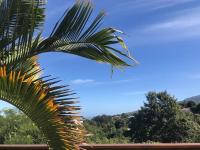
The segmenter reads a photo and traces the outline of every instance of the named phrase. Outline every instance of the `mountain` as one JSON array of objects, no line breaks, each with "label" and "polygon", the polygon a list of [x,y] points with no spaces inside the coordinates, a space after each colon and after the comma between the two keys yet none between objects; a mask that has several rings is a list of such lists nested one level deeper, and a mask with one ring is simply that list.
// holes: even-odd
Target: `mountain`
[{"label": "mountain", "polygon": [[193,101],[197,104],[199,104],[200,102],[200,95],[196,95],[198,96],[194,96],[189,98],[184,99],[183,102]]}]

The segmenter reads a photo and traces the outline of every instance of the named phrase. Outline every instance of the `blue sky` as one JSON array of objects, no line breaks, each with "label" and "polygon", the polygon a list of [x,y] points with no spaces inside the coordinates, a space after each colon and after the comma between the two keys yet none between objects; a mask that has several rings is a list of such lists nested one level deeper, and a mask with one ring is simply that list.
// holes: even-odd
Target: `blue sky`
[{"label": "blue sky", "polygon": [[[75,91],[80,99],[80,104],[82,107],[82,115],[86,117],[103,114],[116,114],[124,112],[128,112],[136,110],[142,106],[145,99],[145,94],[149,91],[161,91],[166,90],[180,100],[192,96],[200,94],[200,35],[200,0],[100,0],[93,0],[95,7],[94,15],[103,9],[107,12],[104,22],[102,26],[111,26],[123,30],[126,34],[124,38],[131,52],[140,63],[138,66],[121,70],[116,70],[111,78],[111,67],[105,64],[101,64],[82,58],[76,56],[61,54],[42,54],[39,61],[44,69],[44,74],[51,74],[61,79],[63,84],[69,84],[71,88]],[[44,36],[47,36],[60,16],[61,16],[65,9],[72,5],[75,0],[49,0],[47,7],[45,29]],[[10,106],[1,102],[1,107],[8,107]]]}]

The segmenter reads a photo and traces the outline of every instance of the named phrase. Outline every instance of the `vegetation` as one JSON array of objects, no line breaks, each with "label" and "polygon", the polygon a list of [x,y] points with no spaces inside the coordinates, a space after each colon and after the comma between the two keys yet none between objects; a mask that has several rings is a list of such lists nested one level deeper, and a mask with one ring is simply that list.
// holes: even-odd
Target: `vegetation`
[{"label": "vegetation", "polygon": [[200,115],[193,113],[189,111],[185,111],[185,107],[182,107],[178,102],[177,104],[177,99],[171,96],[166,92],[162,92],[158,93],[154,92],[149,92],[146,97],[147,97],[147,101],[141,109],[136,112],[118,115],[112,116],[108,116],[104,115],[95,117],[90,120],[86,120],[85,125],[88,130],[92,135],[87,138],[87,142],[92,143],[155,143],[159,142],[166,143],[189,142],[200,142]]},{"label": "vegetation", "polygon": [[188,98],[185,100],[180,102],[180,105],[184,108],[188,109],[188,111],[190,111],[194,113],[195,114],[200,114],[200,104],[198,100],[199,100],[199,96],[193,96],[195,97]]},{"label": "vegetation", "polygon": [[[37,56],[42,53],[53,52],[61,52],[81,56],[95,61],[108,63],[115,67],[120,68],[130,66],[124,59],[134,60],[130,55],[122,39],[118,34],[120,31],[109,27],[102,29],[99,26],[104,17],[105,13],[101,11],[94,20],[90,20],[93,10],[93,6],[90,1],[78,1],[70,8],[66,11],[56,24],[50,35],[45,38],[42,38],[42,34],[45,17],[45,10],[46,0],[0,0],[0,99],[12,104],[18,108],[28,116],[43,133],[50,148],[55,150],[74,149],[78,149],[77,143],[78,144],[82,142],[84,133],[82,125],[80,121],[82,118],[79,116],[77,111],[80,109],[77,105],[75,99],[68,96],[73,94],[67,87],[59,85],[55,79],[40,76],[40,68],[37,62]],[[3,141],[13,143],[13,139],[16,143],[20,138],[16,138],[15,132],[5,136]],[[112,46],[115,44],[121,44],[125,50],[121,51]],[[33,142],[31,136],[28,136],[29,142]],[[24,136],[20,133],[21,138]]]},{"label": "vegetation", "polygon": [[125,134],[128,129],[128,120],[129,115],[127,114],[120,114],[122,115],[110,116],[104,115],[95,117],[90,120],[85,120],[84,123],[85,126],[89,134],[90,135],[86,138],[86,142],[89,143],[99,143],[97,144],[104,143],[110,144],[113,143],[129,143],[129,137],[126,137]]},{"label": "vegetation", "polygon": [[184,99],[186,100],[181,101],[184,103],[188,103],[186,102],[192,101],[196,103],[197,104],[199,104],[200,102],[200,95],[195,96],[191,97]]},{"label": "vegetation", "polygon": [[8,110],[3,110],[1,111],[0,120],[0,144],[41,144],[46,143],[46,141],[43,134],[42,134],[34,123],[25,115],[21,112],[13,109],[6,109]]},{"label": "vegetation", "polygon": [[129,133],[133,142],[147,142],[149,141],[166,143],[175,142],[198,142],[200,139],[199,132],[200,134],[200,126],[198,122],[196,122],[192,113],[182,111],[181,107],[176,103],[176,99],[165,92],[157,93],[153,92],[149,92],[147,96],[147,101],[144,105],[138,112],[134,114],[130,121],[130,126],[129,124],[130,129],[131,129]]},{"label": "vegetation", "polygon": [[[147,101],[141,109],[136,112],[128,113],[124,113],[119,115],[109,116],[107,115],[97,116],[91,119],[84,119],[84,125],[87,131],[87,135],[85,141],[87,143],[105,143],[109,144],[114,143],[154,143],[160,142],[164,143],[191,142],[200,142],[200,115],[189,111],[185,111],[185,108],[184,108],[176,102],[176,99],[165,92],[158,93],[152,92],[147,93]],[[17,143],[26,144],[33,144],[46,143],[44,136],[36,126],[26,115],[19,111],[13,110],[3,110],[0,116],[0,144],[6,143],[19,144]]]},{"label": "vegetation", "polygon": [[[23,113],[22,112],[15,109],[7,109],[1,111],[0,120],[0,144],[42,144],[46,143],[46,140],[44,136],[34,123]],[[84,124],[88,133],[92,133],[92,136],[91,134],[86,138],[86,142],[89,143],[127,143],[129,142],[129,138],[124,136],[124,131],[128,130],[127,129],[127,124],[123,124],[128,122],[128,115],[126,114],[121,114],[123,115],[113,116],[106,116],[106,115],[94,117],[93,119],[84,121]]]}]

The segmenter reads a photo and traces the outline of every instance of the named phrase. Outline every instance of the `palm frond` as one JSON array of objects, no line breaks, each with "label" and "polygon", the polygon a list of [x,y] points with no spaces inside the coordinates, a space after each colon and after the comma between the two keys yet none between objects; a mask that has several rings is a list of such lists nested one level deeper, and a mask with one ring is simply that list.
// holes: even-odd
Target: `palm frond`
[{"label": "palm frond", "polygon": [[[108,63],[116,67],[122,67],[129,66],[131,62],[136,63],[136,60],[133,59],[122,38],[117,35],[122,32],[113,28],[99,28],[105,15],[105,12],[100,12],[93,21],[89,24],[93,10],[93,6],[90,1],[86,1],[82,0],[78,1],[64,13],[63,17],[58,21],[49,37],[44,39],[41,38],[41,31],[37,30],[42,27],[44,20],[44,8],[45,0],[0,0],[0,99],[12,104],[29,116],[43,132],[48,140],[48,144],[53,150],[78,149],[77,145],[82,141],[83,133],[81,122],[81,118],[77,112],[81,107],[76,106],[76,101],[69,97],[74,94],[65,86],[58,86],[58,82],[53,79],[49,78],[40,77],[40,69],[37,62],[37,55],[46,52],[62,52],[76,55],[100,62]],[[117,49],[120,44],[123,50]]]},{"label": "palm frond", "polygon": [[[39,34],[34,38],[32,33],[28,34],[27,37],[23,41],[18,43],[20,46],[13,47],[13,49],[5,59],[4,63],[8,65],[18,62],[23,61],[33,56],[35,56],[41,53],[50,52],[62,52],[76,55],[80,56],[100,62],[109,63],[115,67],[119,67],[130,66],[129,62],[130,63],[136,64],[137,62],[131,55],[124,42],[122,38],[118,34],[122,32],[113,28],[108,28],[100,29],[100,25],[103,19],[105,14],[102,12],[95,18],[91,24],[87,24],[93,11],[93,5],[88,1],[77,1],[72,8],[68,9],[60,20],[58,21],[49,37],[41,41],[41,34]],[[117,44],[122,46],[123,51],[116,48]]]},{"label": "palm frond", "polygon": [[12,65],[12,67],[7,67],[7,71],[9,68],[9,71],[19,71],[23,74],[26,74],[30,76],[35,76],[33,77],[35,80],[41,77],[42,73],[42,69],[40,68],[40,64],[38,62],[38,56],[34,56],[30,58],[25,61],[21,61],[15,65]]},{"label": "palm frond", "polygon": [[[93,11],[93,5],[88,1],[77,1],[72,8],[68,9],[64,14],[62,18],[58,21],[53,30],[50,36],[39,44],[38,48],[33,53],[38,54],[45,52],[63,52],[80,56],[101,62],[105,62],[117,67],[130,66],[123,58],[127,58],[135,63],[137,62],[132,58],[122,38],[117,35],[122,32],[113,28],[109,28],[99,29],[100,25],[105,15],[104,12],[99,13],[99,15],[95,18],[91,24],[88,24],[88,20],[89,20]],[[115,44],[120,44],[124,50],[124,51],[119,50],[113,46]]]},{"label": "palm frond", "polygon": [[[41,40],[41,34],[42,33],[38,34],[36,38],[32,39],[32,40],[27,46],[27,44],[14,47],[14,49],[8,53],[10,54],[8,55],[6,55],[4,61],[4,63],[2,63],[8,67],[6,68],[10,68],[12,69],[17,67],[18,66],[22,66],[22,64],[27,63],[27,64],[33,61],[29,61],[32,60],[38,56],[36,55],[32,55],[31,51],[32,52],[35,48],[36,49]],[[33,59],[32,58],[33,56]]]},{"label": "palm frond", "polygon": [[81,118],[78,114],[79,107],[75,105],[76,101],[72,98],[68,97],[73,93],[64,86],[55,85],[56,81],[42,78],[35,80],[33,76],[29,76],[18,71],[7,71],[7,67],[0,67],[0,99],[1,99],[15,106],[25,113],[41,130],[47,138],[50,148],[55,150],[78,149],[78,145],[82,141],[83,135],[83,128],[81,123]]},{"label": "palm frond", "polygon": [[20,49],[22,47],[27,49],[27,47],[32,41],[33,36],[35,30],[40,28],[43,24],[44,20],[44,8],[45,0],[2,0],[0,4],[0,52],[1,64],[5,64],[4,60],[13,50]]}]

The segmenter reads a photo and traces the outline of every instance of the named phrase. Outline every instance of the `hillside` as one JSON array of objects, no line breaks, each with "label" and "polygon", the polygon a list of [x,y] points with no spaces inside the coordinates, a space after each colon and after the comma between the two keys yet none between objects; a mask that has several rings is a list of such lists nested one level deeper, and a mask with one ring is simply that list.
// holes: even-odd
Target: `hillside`
[{"label": "hillside", "polygon": [[184,102],[193,101],[197,104],[199,104],[200,102],[200,95],[196,95],[198,96],[192,96],[194,97],[187,98],[183,100]]}]

